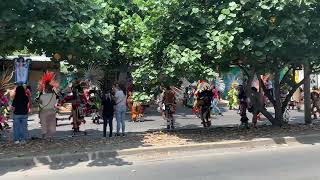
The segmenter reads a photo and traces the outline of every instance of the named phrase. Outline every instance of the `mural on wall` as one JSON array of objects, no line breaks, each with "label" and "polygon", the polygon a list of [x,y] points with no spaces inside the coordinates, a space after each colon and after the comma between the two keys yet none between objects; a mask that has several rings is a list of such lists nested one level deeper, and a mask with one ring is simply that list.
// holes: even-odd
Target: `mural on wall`
[{"label": "mural on wall", "polygon": [[16,58],[14,59],[15,65],[15,80],[17,84],[26,84],[28,83],[29,71],[29,67],[31,60],[32,59],[25,59],[22,57],[18,58]]},{"label": "mural on wall", "polygon": [[228,72],[222,74],[222,78],[225,85],[225,90],[223,95],[226,96],[228,91],[229,91],[233,82],[237,82],[238,84],[242,84],[243,75],[242,74],[240,70],[241,69],[234,67],[236,68],[233,68]]}]

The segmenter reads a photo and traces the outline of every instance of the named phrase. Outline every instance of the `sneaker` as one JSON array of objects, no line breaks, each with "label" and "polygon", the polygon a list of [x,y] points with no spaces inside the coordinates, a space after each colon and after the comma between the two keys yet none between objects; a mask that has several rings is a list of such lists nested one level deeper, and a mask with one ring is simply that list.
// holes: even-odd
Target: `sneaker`
[{"label": "sneaker", "polygon": [[126,137],[126,134],[124,133],[121,134],[123,135],[121,136]]},{"label": "sneaker", "polygon": [[19,143],[22,145],[26,144],[26,142],[27,141],[23,140]]},{"label": "sneaker", "polygon": [[14,144],[16,144],[16,145],[21,143],[19,142],[21,141],[15,141]]},{"label": "sneaker", "polygon": [[118,133],[117,132],[115,136],[118,137],[121,135]]}]

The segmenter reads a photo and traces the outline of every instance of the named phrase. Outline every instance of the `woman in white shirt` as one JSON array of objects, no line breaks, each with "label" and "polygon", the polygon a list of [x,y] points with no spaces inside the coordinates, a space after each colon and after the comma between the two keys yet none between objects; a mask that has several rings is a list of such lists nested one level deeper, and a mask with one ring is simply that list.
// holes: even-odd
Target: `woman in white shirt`
[{"label": "woman in white shirt", "polygon": [[39,114],[40,114],[41,127],[42,131],[42,137],[45,138],[49,138],[50,142],[51,141],[56,131],[56,112],[55,110],[57,102],[58,102],[56,94],[53,92],[53,88],[51,85],[47,84],[45,88],[45,90],[44,94],[41,95],[39,100],[40,110]]},{"label": "woman in white shirt", "polygon": [[125,120],[126,106],[126,91],[124,86],[122,85],[115,85],[114,89],[115,91],[115,100],[116,104],[115,106],[115,110],[117,125],[117,136],[120,136],[120,126],[122,130],[122,136],[125,136],[125,123],[124,118]]}]

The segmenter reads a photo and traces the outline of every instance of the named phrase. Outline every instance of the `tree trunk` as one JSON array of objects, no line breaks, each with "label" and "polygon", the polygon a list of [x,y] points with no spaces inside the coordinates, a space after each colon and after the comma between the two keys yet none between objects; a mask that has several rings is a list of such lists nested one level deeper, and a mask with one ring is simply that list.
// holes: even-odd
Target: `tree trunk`
[{"label": "tree trunk", "polygon": [[305,122],[306,124],[310,124],[312,123],[311,112],[311,100],[310,83],[310,73],[309,75],[310,69],[310,64],[306,63],[304,66],[304,79],[305,77],[304,86],[304,104],[305,118]]},{"label": "tree trunk", "polygon": [[281,93],[280,80],[280,71],[276,71],[275,73],[274,80],[274,97],[275,101],[274,105],[275,115],[275,120],[277,121],[277,125],[282,125],[283,118],[282,105]]}]

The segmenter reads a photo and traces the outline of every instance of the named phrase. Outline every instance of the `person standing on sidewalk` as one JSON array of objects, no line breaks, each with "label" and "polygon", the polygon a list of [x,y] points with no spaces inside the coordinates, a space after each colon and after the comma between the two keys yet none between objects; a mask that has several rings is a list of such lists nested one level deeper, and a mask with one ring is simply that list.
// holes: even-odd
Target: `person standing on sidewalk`
[{"label": "person standing on sidewalk", "polygon": [[109,125],[109,137],[112,137],[113,127],[114,108],[114,107],[116,104],[113,98],[112,99],[111,94],[110,92],[106,92],[102,102],[102,108],[103,126],[103,136],[106,137],[106,131],[108,123]]},{"label": "person standing on sidewalk", "polygon": [[219,93],[216,87],[214,85],[212,88],[212,94],[213,98],[211,99],[213,99],[211,105],[212,109],[215,114],[218,113],[218,115],[223,116],[223,114],[221,112],[220,108],[218,107],[218,103],[220,98],[219,97]]},{"label": "person standing on sidewalk", "polygon": [[28,133],[27,127],[28,113],[28,107],[29,101],[25,91],[24,87],[20,85],[16,89],[16,90],[12,105],[13,111],[13,135],[14,143],[17,144],[22,143],[20,144],[25,144],[27,139]]},{"label": "person standing on sidewalk", "polygon": [[173,115],[175,112],[176,106],[175,108],[176,102],[175,94],[174,91],[170,89],[172,88],[169,86],[167,86],[163,96],[162,102],[164,105],[164,112],[167,123],[167,129],[174,129],[175,120],[173,116]]},{"label": "person standing on sidewalk", "polygon": [[115,110],[117,125],[117,136],[120,136],[120,126],[122,130],[122,136],[125,136],[125,121],[126,105],[126,94],[125,96],[126,90],[122,84],[116,84],[118,85],[114,85],[115,97],[116,106]]},{"label": "person standing on sidewalk", "polygon": [[43,139],[48,138],[50,142],[51,141],[53,140],[53,135],[55,134],[56,130],[56,113],[55,109],[58,102],[56,94],[53,92],[53,88],[50,84],[46,84],[45,88],[45,92],[40,96],[39,101],[39,105],[40,109],[39,113],[41,124],[42,133],[42,137]]},{"label": "person standing on sidewalk", "polygon": [[248,99],[244,88],[243,85],[241,85],[239,86],[239,90],[238,99],[240,108],[240,112],[241,120],[240,118],[241,124],[241,126],[247,128],[249,128],[248,122],[249,120],[246,113],[247,112],[248,104],[247,99]]},{"label": "person standing on sidewalk", "polygon": [[260,118],[259,115],[264,108],[265,108],[264,105],[263,97],[261,93],[259,92],[258,92],[257,88],[253,87],[251,88],[252,94],[252,103],[251,105],[253,117],[252,118],[252,123],[254,128],[258,127],[257,126],[257,120]]}]

